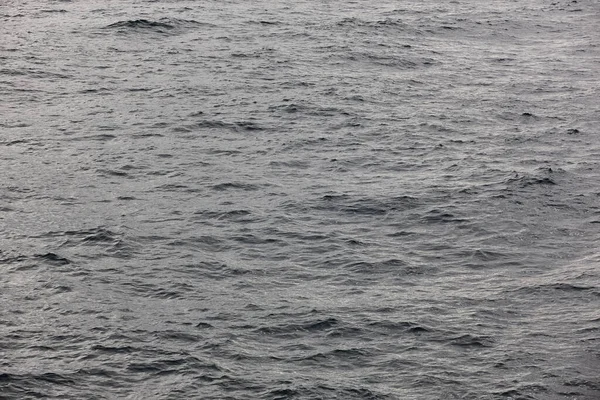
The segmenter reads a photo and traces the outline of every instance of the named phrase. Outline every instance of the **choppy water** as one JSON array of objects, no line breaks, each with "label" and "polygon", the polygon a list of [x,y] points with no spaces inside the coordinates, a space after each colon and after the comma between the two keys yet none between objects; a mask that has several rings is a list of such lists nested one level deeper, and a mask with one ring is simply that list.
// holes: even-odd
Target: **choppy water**
[{"label": "choppy water", "polygon": [[0,12],[0,397],[10,399],[47,398],[74,399],[600,399],[600,142],[600,6],[595,0],[460,1],[170,1],[114,0],[32,1],[2,0]]}]

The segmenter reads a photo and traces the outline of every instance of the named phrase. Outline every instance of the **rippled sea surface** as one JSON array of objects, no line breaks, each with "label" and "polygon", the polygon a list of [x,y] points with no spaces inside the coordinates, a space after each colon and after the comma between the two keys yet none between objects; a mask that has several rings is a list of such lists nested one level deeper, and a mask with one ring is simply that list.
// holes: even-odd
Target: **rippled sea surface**
[{"label": "rippled sea surface", "polygon": [[0,12],[0,398],[5,399],[586,399],[600,399],[600,4],[596,0],[321,1],[2,0]]}]

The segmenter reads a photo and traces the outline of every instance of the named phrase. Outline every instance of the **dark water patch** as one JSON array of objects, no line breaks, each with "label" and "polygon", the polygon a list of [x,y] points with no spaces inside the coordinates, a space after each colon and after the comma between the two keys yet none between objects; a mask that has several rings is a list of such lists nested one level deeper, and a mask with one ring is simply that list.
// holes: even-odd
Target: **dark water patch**
[{"label": "dark water patch", "polygon": [[48,232],[43,236],[52,237],[64,237],[76,239],[79,239],[83,242],[87,242],[92,243],[96,242],[101,243],[111,243],[120,239],[121,235],[104,227],[97,227],[97,228],[77,230],[61,231],[52,231]]},{"label": "dark water patch", "polygon": [[468,219],[460,217],[456,215],[446,211],[439,209],[433,209],[424,214],[421,220],[429,224],[435,224],[442,223],[440,224],[453,223],[460,223],[467,222]]},{"label": "dark water patch", "polygon": [[44,373],[37,375],[30,375],[31,378],[42,381],[54,384],[63,385],[73,385],[77,382],[73,379],[64,375],[50,372],[46,372],[48,373]]},{"label": "dark water patch", "polygon": [[559,292],[570,293],[586,292],[597,295],[600,295],[600,287],[594,286],[580,285],[571,283],[559,282],[551,283],[535,285],[523,286],[514,291],[530,294]]},{"label": "dark water patch", "polygon": [[270,160],[269,165],[274,168],[281,168],[285,169],[289,168],[298,169],[308,169],[313,164],[309,161],[301,160],[295,160],[291,159],[293,160],[279,161],[271,161]]},{"label": "dark water patch", "polygon": [[0,75],[15,76],[25,76],[30,78],[43,79],[72,79],[72,76],[49,71],[46,71],[29,67],[31,68],[13,69],[0,69]]},{"label": "dark water patch", "polygon": [[200,341],[201,337],[197,335],[184,332],[176,331],[166,331],[164,332],[158,332],[154,335],[160,340],[171,342],[174,341],[192,343],[197,343]]},{"label": "dark water patch", "polygon": [[325,195],[319,199],[312,208],[321,211],[330,211],[349,214],[364,215],[383,215],[392,212],[399,212],[409,210],[418,207],[421,202],[416,198],[409,196],[400,196],[388,198],[364,197],[358,197],[347,195]]},{"label": "dark water patch", "polygon": [[336,399],[359,400],[393,400],[397,399],[395,396],[361,386],[341,385],[337,386],[333,383],[329,384],[314,384],[310,385],[306,384],[281,382],[275,384],[276,388],[271,388],[258,394],[261,399],[270,400],[301,399]]},{"label": "dark water patch", "polygon": [[235,123],[236,129],[236,130],[249,131],[261,131],[265,129],[253,121],[239,121]]},{"label": "dark water patch", "polygon": [[404,273],[406,268],[411,267],[406,261],[394,258],[395,259],[391,259],[375,262],[355,261],[346,264],[342,266],[343,270],[349,272],[356,274],[365,274],[365,276],[384,274],[388,274],[399,275]]},{"label": "dark water patch", "polygon": [[226,211],[221,212],[209,211],[198,211],[193,214],[199,216],[203,219],[221,221],[221,220],[244,223],[252,222],[257,220],[257,217],[253,215],[250,210],[242,209]]},{"label": "dark water patch", "polygon": [[163,129],[168,127],[172,124],[169,122],[159,122],[151,125],[150,128],[157,129]]},{"label": "dark water patch", "polygon": [[213,371],[220,372],[225,371],[214,362],[205,362],[194,356],[186,356],[188,357],[177,358],[161,359],[150,362],[132,362],[127,365],[127,370],[133,373],[139,373],[156,375],[171,374],[178,374],[196,371]]},{"label": "dark water patch", "polygon": [[188,128],[211,129],[211,128],[216,129],[234,129],[235,125],[224,121],[216,120],[202,120],[198,122],[187,126]]},{"label": "dark water patch", "polygon": [[301,398],[304,391],[290,388],[277,388],[275,389],[271,389],[265,392],[261,393],[261,398],[275,400],[279,400]]},{"label": "dark water patch", "polygon": [[131,346],[113,346],[97,345],[91,346],[91,350],[98,352],[106,353],[111,354],[127,354],[134,353],[140,350],[136,348]]},{"label": "dark water patch", "polygon": [[59,388],[63,390],[77,386],[77,382],[71,378],[62,374],[49,372],[41,374],[10,374],[4,373],[0,374],[0,383],[2,390],[2,396],[7,395],[6,399],[17,398],[48,398],[48,393],[53,389]]},{"label": "dark water patch", "polygon": [[295,323],[282,325],[274,325],[261,327],[256,330],[257,333],[266,335],[283,336],[298,336],[307,332],[312,333],[327,332],[340,323],[339,319],[331,318],[319,319],[310,321],[300,324]]},{"label": "dark water patch", "polygon": [[82,90],[79,91],[80,94],[91,94],[103,96],[104,95],[109,95],[113,94],[113,90],[112,89],[100,87],[101,88],[90,88]]},{"label": "dark water patch", "polygon": [[100,141],[102,142],[107,141],[111,141],[117,138],[117,136],[112,134],[94,134],[96,135],[80,136],[70,137],[69,140],[72,141],[79,141],[79,142],[83,141],[84,142],[92,140],[93,141]]},{"label": "dark water patch", "polygon": [[285,243],[279,239],[266,237],[262,237],[258,235],[252,234],[245,234],[243,235],[239,235],[230,237],[230,239],[239,243],[251,245],[261,245],[272,244]]},{"label": "dark water patch", "polygon": [[441,29],[443,31],[449,31],[462,30],[462,28],[456,25],[442,25],[438,28]]},{"label": "dark water patch", "polygon": [[8,382],[14,379],[12,375],[7,373],[0,373],[0,382]]},{"label": "dark water patch", "polygon": [[228,122],[220,120],[202,120],[195,123],[173,128],[175,132],[181,132],[190,133],[199,130],[227,130],[237,132],[260,131],[264,130],[265,128],[252,121],[246,121]]},{"label": "dark water patch", "polygon": [[498,391],[492,394],[502,399],[513,400],[513,399],[522,400],[537,400],[537,398],[533,395],[526,393],[519,389],[507,389],[509,390]]},{"label": "dark water patch", "polygon": [[305,361],[303,360],[325,362],[334,360],[344,362],[353,361],[364,358],[370,355],[370,352],[364,349],[358,348],[351,348],[347,349],[335,349],[324,353],[321,352],[300,357],[294,361]]},{"label": "dark water patch", "polygon": [[450,338],[443,341],[455,346],[468,348],[473,347],[477,348],[484,347],[491,347],[495,344],[491,337],[473,335],[469,334],[465,334],[459,336]]},{"label": "dark water patch", "polygon": [[[345,242],[348,246],[355,247],[361,247],[368,246],[369,244],[365,242],[358,239],[349,239],[345,240]],[[326,236],[322,236],[319,238],[323,239],[327,238]]]},{"label": "dark water patch", "polygon": [[236,52],[231,54],[231,57],[236,58],[260,58],[264,55],[262,54],[264,53],[256,51],[251,53],[246,53]]},{"label": "dark water patch", "polygon": [[187,29],[197,28],[201,26],[209,26],[194,20],[189,20],[169,18],[162,18],[158,20],[139,19],[119,21],[105,26],[104,29],[109,30],[114,30],[122,34],[140,32],[152,32],[164,34],[177,34]]},{"label": "dark water patch", "polygon": [[189,289],[182,285],[172,284],[167,287],[160,285],[149,283],[145,283],[137,280],[129,282],[122,282],[120,285],[139,296],[158,299],[169,300],[179,299],[184,297]]},{"label": "dark water patch", "polygon": [[256,24],[268,26],[269,25],[280,25],[281,23],[280,21],[270,20],[250,20],[246,22],[249,24]]},{"label": "dark water patch", "polygon": [[413,322],[401,321],[397,321],[383,320],[381,321],[370,322],[367,326],[369,329],[374,331],[380,334],[391,335],[403,335],[407,333],[419,334],[422,333],[435,332],[432,328],[419,324]]},{"label": "dark water patch", "polygon": [[55,231],[49,232],[44,236],[49,237],[65,238],[64,242],[60,244],[60,248],[74,246],[84,246],[91,249],[95,247],[96,251],[92,251],[88,254],[81,256],[94,258],[98,256],[97,250],[101,250],[106,255],[119,258],[128,258],[132,256],[137,246],[134,242],[126,239],[123,234],[117,233],[104,227],[99,227],[92,229],[87,229],[72,231]]},{"label": "dark water patch", "polygon": [[528,112],[524,112],[520,115],[521,117],[521,121],[527,122],[533,120],[538,120],[542,119],[538,116],[532,113]]},{"label": "dark water patch", "polygon": [[55,13],[67,13],[68,11],[64,9],[44,9],[39,11],[42,13],[50,13],[48,14]]},{"label": "dark water patch", "polygon": [[100,131],[116,131],[120,130],[120,129],[119,125],[113,124],[109,125],[100,125],[96,128]]},{"label": "dark water patch", "polygon": [[540,174],[565,174],[568,172],[563,169],[564,168],[557,167],[551,168],[553,167],[549,167],[543,166],[545,167],[539,167],[535,170]]},{"label": "dark water patch", "polygon": [[108,177],[128,177],[131,175],[130,174],[124,171],[117,170],[103,169],[96,170],[100,175]]},{"label": "dark water patch", "polygon": [[[216,252],[225,251],[231,248],[231,246],[224,238],[208,235],[199,235],[186,240],[178,239],[170,240],[166,241],[166,245],[172,247],[176,248],[178,247],[195,249],[210,252]],[[211,262],[206,261],[196,265],[207,266],[212,266]]]},{"label": "dark water patch", "polygon": [[586,286],[573,284],[563,283],[557,283],[555,284],[549,285],[549,289],[550,288],[554,290],[567,291],[587,291],[591,290],[596,291],[600,288],[597,286]]},{"label": "dark water patch", "polygon": [[153,90],[153,88],[139,87],[137,88],[127,88],[123,90],[126,92],[130,92],[134,93],[139,92],[149,92]]},{"label": "dark water patch", "polygon": [[[47,289],[53,294],[57,294],[68,293],[73,291],[73,288],[70,286],[62,285],[54,283],[47,283],[41,286],[45,289]],[[67,313],[62,313],[65,314],[69,314]]]},{"label": "dark water patch", "polygon": [[[0,14],[0,17],[7,18],[5,19],[16,18],[23,18],[27,17],[27,15],[22,13],[18,13],[14,14]],[[15,50],[12,51],[16,51],[16,48]]]},{"label": "dark water patch", "polygon": [[280,231],[282,230],[268,230],[268,234],[280,237],[284,237],[296,240],[302,242],[320,242],[327,241],[331,239],[336,235],[332,234],[330,235],[326,235],[318,233],[306,232]]},{"label": "dark water patch", "polygon": [[419,65],[431,65],[434,61],[431,59],[417,61],[403,54],[384,54],[373,51],[365,51],[361,52],[355,51],[350,53],[344,52],[339,57],[346,61],[358,62],[380,66],[391,67],[398,69],[408,69],[406,70],[414,69]]},{"label": "dark water patch", "polygon": [[[169,192],[192,193],[196,193],[204,191],[198,188],[191,187],[185,184],[175,183],[168,183],[156,187],[152,189],[152,191],[165,192]],[[165,174],[156,174],[161,176]]]},{"label": "dark water patch", "polygon": [[495,251],[490,250],[476,249],[471,252],[470,257],[471,259],[481,261],[494,261],[500,259],[506,258],[507,254]]},{"label": "dark water patch", "polygon": [[78,376],[81,376],[85,378],[89,377],[113,379],[118,378],[119,374],[117,372],[104,368],[84,368],[80,369],[76,372]]},{"label": "dark water patch", "polygon": [[173,128],[172,127],[172,131],[176,133],[191,133],[192,131],[193,130],[189,128],[184,126],[178,126]]},{"label": "dark water patch", "polygon": [[591,380],[583,378],[577,378],[573,379],[570,379],[563,384],[568,387],[574,388],[583,389],[585,394],[589,393],[590,389],[592,393],[596,394],[600,393],[600,381],[596,380]]},{"label": "dark water patch", "polygon": [[367,20],[355,17],[350,17],[348,18],[344,18],[336,23],[336,25],[342,27],[365,28],[371,28],[377,30],[385,29],[386,30],[392,29],[397,31],[407,29],[411,26],[402,21],[401,19],[396,19],[390,18],[374,20]]},{"label": "dark water patch", "polygon": [[187,115],[190,117],[199,117],[204,115],[205,113],[204,111],[199,110],[195,111],[194,111]]},{"label": "dark water patch", "polygon": [[[195,271],[198,275],[207,279],[218,280],[233,279],[235,280],[246,275],[257,275],[257,270],[250,268],[236,267],[225,263],[213,262],[204,262],[199,264],[186,265],[186,270],[191,271]],[[217,252],[229,248],[224,246],[223,246],[214,248],[206,249],[206,251],[212,251]]]},{"label": "dark water patch", "polygon": [[304,111],[308,110],[307,106],[301,104],[293,103],[285,103],[287,104],[275,105],[269,106],[269,110],[274,112],[278,112],[288,114],[293,114]]},{"label": "dark water patch", "polygon": [[[238,150],[221,148],[208,148],[204,150],[205,153],[210,155],[229,156],[237,156],[242,154],[242,151]],[[199,164],[204,165],[212,165],[209,163],[203,163],[199,162]]]},{"label": "dark water patch", "polygon": [[14,271],[32,271],[41,268],[41,266],[37,263],[23,263],[25,264],[16,265],[18,266],[14,267]]},{"label": "dark water patch", "polygon": [[39,259],[43,260],[50,264],[57,265],[66,265],[71,263],[72,262],[67,259],[68,258],[62,257],[54,253],[48,253],[44,254],[36,254],[35,257]]},{"label": "dark water patch", "polygon": [[[13,140],[8,142],[4,142],[3,144],[8,147],[10,146],[29,143],[29,141],[24,139],[16,139],[18,140]],[[22,124],[10,125],[4,124],[0,124],[0,125],[5,128],[22,127],[26,127],[30,125],[24,123]]]},{"label": "dark water patch", "polygon": [[218,191],[238,190],[247,191],[254,191],[262,189],[262,185],[258,185],[254,184],[239,182],[227,182],[218,184],[212,186],[211,189]]},{"label": "dark water patch", "polygon": [[357,326],[335,326],[325,334],[329,338],[343,338],[349,340],[353,338],[360,338],[364,337],[365,333],[365,329]]},{"label": "dark water patch", "polygon": [[511,185],[515,185],[519,187],[524,188],[532,186],[543,185],[556,185],[556,182],[550,177],[539,176],[535,176],[530,174],[523,173],[519,173],[515,172],[513,176],[508,178],[505,182]]},{"label": "dark water patch", "polygon": [[214,236],[206,235],[202,235],[191,238],[192,242],[197,245],[206,246],[202,248],[211,249],[218,251],[226,250],[227,246],[222,238]]}]

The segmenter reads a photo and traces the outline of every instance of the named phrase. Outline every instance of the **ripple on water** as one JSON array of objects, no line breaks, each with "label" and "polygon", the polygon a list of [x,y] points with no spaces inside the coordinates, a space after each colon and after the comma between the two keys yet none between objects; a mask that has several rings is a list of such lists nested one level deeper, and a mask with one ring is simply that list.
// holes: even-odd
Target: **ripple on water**
[{"label": "ripple on water", "polygon": [[470,2],[409,0],[395,5],[373,2],[253,2],[133,1],[85,3],[67,0],[43,3],[4,1],[1,16],[0,220],[0,348],[0,397],[11,399],[41,398],[364,399],[598,399],[598,307],[600,299],[598,268],[598,189],[597,96],[590,82],[598,82],[597,6],[590,1]]}]

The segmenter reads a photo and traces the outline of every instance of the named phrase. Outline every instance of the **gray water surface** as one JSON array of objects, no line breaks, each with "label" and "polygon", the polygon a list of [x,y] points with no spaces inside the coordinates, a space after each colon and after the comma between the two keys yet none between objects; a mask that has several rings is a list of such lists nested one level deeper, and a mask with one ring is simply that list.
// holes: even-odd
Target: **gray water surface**
[{"label": "gray water surface", "polygon": [[3,0],[0,11],[0,398],[115,399],[600,399],[600,51],[600,4],[591,0],[327,1]]}]

